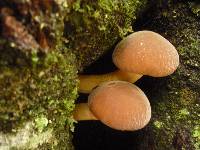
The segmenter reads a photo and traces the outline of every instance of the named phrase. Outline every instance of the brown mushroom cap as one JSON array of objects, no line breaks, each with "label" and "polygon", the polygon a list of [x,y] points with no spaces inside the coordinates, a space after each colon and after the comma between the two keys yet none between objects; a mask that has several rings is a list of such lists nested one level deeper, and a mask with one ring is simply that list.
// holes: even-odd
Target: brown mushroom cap
[{"label": "brown mushroom cap", "polygon": [[179,56],[177,51],[173,45],[166,39],[157,33],[150,31],[141,31],[133,33],[132,34],[128,36],[120,42],[117,45],[113,53],[113,61],[115,65],[119,68],[124,71],[133,72],[138,74],[154,76],[155,77],[160,77],[169,75],[173,73],[177,68],[179,64]]},{"label": "brown mushroom cap", "polygon": [[122,81],[112,81],[108,82],[105,82],[100,85],[96,89],[95,88],[89,96],[88,101],[88,102],[90,109],[95,116],[101,121],[105,124],[112,128],[120,130],[131,130],[131,131],[140,129],[144,127],[149,121],[151,117],[151,109],[150,104],[145,94],[136,86],[128,82]]}]

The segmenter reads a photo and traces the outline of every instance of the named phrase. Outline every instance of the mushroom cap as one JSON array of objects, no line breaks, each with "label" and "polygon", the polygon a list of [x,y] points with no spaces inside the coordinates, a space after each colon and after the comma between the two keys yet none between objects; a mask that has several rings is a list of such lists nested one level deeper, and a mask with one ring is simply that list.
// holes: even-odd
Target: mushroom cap
[{"label": "mushroom cap", "polygon": [[89,107],[93,114],[102,122],[108,126],[115,129],[120,130],[129,130],[131,131],[140,129],[144,127],[149,121],[151,117],[151,109],[150,104],[145,94],[136,86],[128,82],[122,81],[111,81],[109,82],[105,82],[101,84],[95,89],[92,92],[89,96],[88,101]]},{"label": "mushroom cap", "polygon": [[113,53],[113,61],[116,66],[122,70],[139,74],[152,76],[155,77],[161,77],[169,75],[173,73],[177,68],[179,64],[179,56],[177,51],[173,45],[166,39],[157,33],[150,31],[140,31],[133,33],[128,36],[118,43]]}]

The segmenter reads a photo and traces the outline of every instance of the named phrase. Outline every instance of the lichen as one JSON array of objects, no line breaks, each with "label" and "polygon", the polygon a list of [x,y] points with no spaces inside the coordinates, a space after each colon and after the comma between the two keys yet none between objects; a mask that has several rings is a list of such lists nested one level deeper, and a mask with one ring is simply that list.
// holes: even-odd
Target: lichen
[{"label": "lichen", "polygon": [[12,150],[19,149],[23,149],[21,150],[28,149],[35,149],[41,144],[50,142],[52,140],[53,136],[52,131],[53,133],[53,129],[50,128],[44,132],[40,133],[35,133],[34,128],[34,123],[32,122],[28,122],[24,124],[24,127],[18,130],[13,130],[13,134],[7,134],[1,135],[0,133],[1,145],[1,149],[14,149]]},{"label": "lichen", "polygon": [[[50,53],[41,61],[37,61],[36,67],[31,68],[19,68],[11,69],[7,67],[1,72],[5,75],[1,77],[0,83],[2,91],[0,94],[1,96],[1,108],[0,106],[1,114],[0,116],[1,120],[1,131],[8,132],[14,128],[17,130],[21,128],[24,124],[26,122],[30,120],[35,120],[35,127],[37,132],[44,132],[49,128],[53,128],[53,136],[57,137],[58,142],[62,136],[69,136],[67,130],[69,130],[72,125],[72,121],[66,122],[69,120],[66,118],[71,118],[71,113],[73,109],[74,105],[74,101],[76,98],[77,90],[76,69],[74,65],[74,56],[68,57],[67,59],[57,52]],[[66,133],[57,133],[59,128],[66,128]],[[12,124],[12,127],[4,126],[5,125]],[[59,145],[59,141],[57,144]]]},{"label": "lichen", "polygon": [[[4,7],[6,4],[11,10],[14,5],[18,16],[12,16],[17,17],[18,21],[23,20],[23,27],[26,28],[30,35],[34,35],[35,39],[41,39],[36,36],[44,32],[42,41],[38,40],[36,41],[41,45],[40,49],[30,51],[17,46],[13,46],[14,41],[12,41],[0,34],[0,42],[1,40],[0,50],[1,54],[0,59],[0,89],[1,87],[0,96],[0,148],[17,149],[56,149],[61,147],[61,149],[73,149],[71,141],[71,134],[70,130],[73,130],[73,126],[72,111],[74,107],[74,102],[77,96],[77,71],[75,55],[70,50],[65,47],[65,38],[63,37],[64,23],[64,18],[67,13],[68,9],[65,9],[65,5],[48,4],[51,1],[45,1],[45,3],[32,3],[32,1],[13,1],[11,6],[9,1],[0,2],[0,7]],[[36,4],[41,4],[46,7],[47,7],[48,11],[44,11]],[[24,7],[23,11],[18,8]],[[28,9],[26,13],[26,8],[31,8]],[[36,7],[29,7],[32,5]]]}]

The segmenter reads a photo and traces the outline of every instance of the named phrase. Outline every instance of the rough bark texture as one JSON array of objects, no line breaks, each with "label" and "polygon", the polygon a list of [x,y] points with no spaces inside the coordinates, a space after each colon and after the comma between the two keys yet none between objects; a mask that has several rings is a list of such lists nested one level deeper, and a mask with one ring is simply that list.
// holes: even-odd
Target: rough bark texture
[{"label": "rough bark texture", "polygon": [[93,2],[82,0],[73,1],[69,0],[4,0],[0,2],[0,94],[0,149],[72,149],[70,129],[73,129],[73,120],[71,114],[74,107],[74,101],[77,96],[77,70],[81,70],[85,66],[91,63],[107,50],[115,43],[117,39],[132,31],[131,24],[135,19],[136,13],[145,2],[136,0],[122,1],[100,0]]},{"label": "rough bark texture", "polygon": [[31,1],[15,0],[6,0],[4,1],[0,1],[0,20],[1,24],[0,43],[0,90],[0,149],[59,149],[72,149],[70,128],[73,129],[73,120],[71,116],[71,112],[74,106],[74,101],[77,94],[77,81],[76,77],[77,69],[75,65],[75,57],[73,53],[64,46],[65,39],[63,37],[65,15],[69,9],[65,9],[64,5],[56,1],[47,0],[43,1],[35,0]]},{"label": "rough bark texture", "polygon": [[168,39],[172,43],[175,45],[180,55],[180,65],[176,73],[166,78],[160,79],[147,79],[145,84],[149,84],[145,89],[149,96],[150,97],[153,109],[152,120],[145,133],[144,141],[141,145],[139,149],[156,149],[160,150],[171,149],[185,149],[196,150],[200,149],[200,77],[200,24],[198,10],[199,4],[195,3],[182,3],[177,1],[175,2],[161,3],[162,5],[157,4],[149,8],[150,10],[154,9],[155,11],[149,15],[146,14],[142,17],[149,21],[140,20],[137,25],[139,30],[144,29],[152,30],[159,33]]}]

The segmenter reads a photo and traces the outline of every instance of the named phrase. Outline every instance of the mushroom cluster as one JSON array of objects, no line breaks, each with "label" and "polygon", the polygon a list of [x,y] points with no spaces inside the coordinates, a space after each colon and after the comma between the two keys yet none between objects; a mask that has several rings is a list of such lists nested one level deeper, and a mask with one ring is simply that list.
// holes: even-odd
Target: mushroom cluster
[{"label": "mushroom cluster", "polygon": [[80,84],[79,91],[83,93],[90,93],[88,100],[88,103],[77,104],[74,113],[74,120],[99,120],[112,128],[120,130],[137,130],[143,128],[149,121],[151,117],[151,109],[150,104],[146,96],[136,85],[132,84],[139,79],[144,75],[147,75],[155,77],[162,77],[167,76],[173,73],[177,68],[179,64],[179,56],[177,51],[173,45],[166,39],[157,33],[150,31],[140,31],[131,34],[118,43],[114,50],[112,57],[114,63],[119,69],[113,72],[101,75],[79,75]]}]

